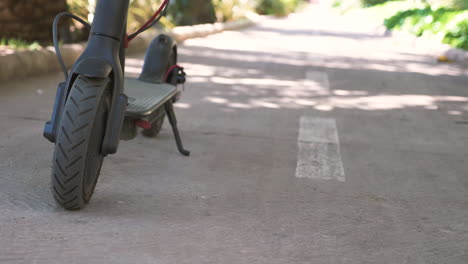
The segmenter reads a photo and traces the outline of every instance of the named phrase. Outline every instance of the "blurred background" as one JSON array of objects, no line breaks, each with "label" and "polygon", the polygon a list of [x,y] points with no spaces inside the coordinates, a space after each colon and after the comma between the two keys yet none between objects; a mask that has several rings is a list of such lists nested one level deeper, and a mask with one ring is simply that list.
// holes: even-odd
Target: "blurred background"
[{"label": "blurred background", "polygon": [[[361,15],[374,18],[388,29],[405,31],[418,36],[428,36],[439,42],[450,44],[451,46],[468,50],[468,0],[406,0],[400,1],[378,0],[314,0],[323,5],[329,6],[341,14],[347,14],[359,11]],[[32,49],[51,44],[51,25],[55,15],[62,11],[69,11],[92,22],[95,0],[0,0],[0,46],[14,48],[27,48]],[[176,26],[229,21],[235,20],[243,17],[249,13],[255,12],[263,15],[286,16],[290,13],[305,6],[307,0],[172,0],[169,12],[159,25],[161,27],[171,28]],[[131,6],[128,23],[129,30],[133,30],[146,21],[160,5],[161,0],[131,0]],[[85,32],[80,24],[68,21],[61,24],[61,36],[63,42],[70,43],[86,40],[88,32]]]},{"label": "blurred background", "polygon": [[[61,0],[57,1],[43,0],[29,0],[25,1],[9,0],[0,0],[0,29],[1,45],[9,45],[13,47],[26,46],[36,43],[34,47],[38,44],[51,44],[51,25],[56,14],[63,11],[69,11],[92,22],[96,0]],[[296,9],[305,0],[185,0],[172,0],[167,17],[163,18],[159,26],[170,28],[177,26],[230,21],[244,17],[247,12],[257,11],[261,14],[273,14],[277,16],[284,16]],[[130,0],[131,7],[129,12],[128,25],[129,30],[134,30],[147,21],[161,4],[162,0]],[[72,42],[84,40],[87,36],[87,32],[83,32],[82,27],[79,23],[68,22],[62,25],[62,37],[65,42]]]}]

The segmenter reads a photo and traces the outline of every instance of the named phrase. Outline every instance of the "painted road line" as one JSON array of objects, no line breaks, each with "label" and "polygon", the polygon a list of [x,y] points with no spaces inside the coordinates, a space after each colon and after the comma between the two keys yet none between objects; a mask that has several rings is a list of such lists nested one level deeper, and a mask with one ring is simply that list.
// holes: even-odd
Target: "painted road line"
[{"label": "painted road line", "polygon": [[324,55],[316,53],[308,53],[307,56],[308,63],[312,66],[313,65],[320,66],[325,64],[326,62],[326,58]]},{"label": "painted road line", "polygon": [[310,82],[312,81],[320,85],[321,85],[321,87],[328,91],[330,86],[329,83],[328,74],[324,73],[326,72],[314,71],[307,71],[306,74],[306,80]]},{"label": "painted road line", "polygon": [[308,100],[314,102],[314,109],[321,111],[329,111],[333,109],[333,108],[330,104],[329,96],[331,95],[329,80],[328,76],[325,72],[321,71],[306,71],[305,75],[305,79],[303,83],[305,90],[312,96],[314,96],[313,100]]},{"label": "painted road line", "polygon": [[329,118],[319,118],[308,116],[302,116],[300,120],[300,124],[298,140],[298,154],[296,172],[295,176],[299,178],[305,178],[327,180],[333,180],[344,181],[346,180],[340,152],[340,147],[336,124],[336,120]]},{"label": "painted road line", "polygon": [[305,74],[305,79],[303,83],[304,87],[307,91],[312,92],[313,95],[320,96],[326,96],[330,95],[329,82],[328,76],[325,72],[315,71],[307,71]]}]

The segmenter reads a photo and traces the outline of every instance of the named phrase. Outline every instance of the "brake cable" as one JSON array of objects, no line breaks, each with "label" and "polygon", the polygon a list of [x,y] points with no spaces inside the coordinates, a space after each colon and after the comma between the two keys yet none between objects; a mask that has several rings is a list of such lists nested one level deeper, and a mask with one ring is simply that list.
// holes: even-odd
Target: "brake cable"
[{"label": "brake cable", "polygon": [[58,36],[58,24],[61,18],[65,16],[69,17],[76,20],[82,24],[85,28],[90,29],[91,29],[91,25],[85,21],[81,18],[68,12],[62,12],[56,16],[53,22],[53,42],[55,51],[62,70],[66,79],[68,79],[68,70],[62,57],[59,45]]},{"label": "brake cable", "polygon": [[[68,70],[62,57],[59,45],[58,38],[58,24],[61,18],[65,16],[69,17],[76,20],[82,24],[86,29],[91,29],[91,25],[87,22],[81,18],[75,15],[68,12],[62,12],[56,16],[53,22],[53,38],[54,48],[59,62],[62,70],[66,79],[68,79]],[[125,48],[127,48],[130,41],[143,32],[149,29],[159,22],[161,18],[165,15],[169,6],[169,0],[164,0],[160,7],[148,21],[140,28],[135,32],[129,35],[127,34],[125,38]]]},{"label": "brake cable", "polygon": [[128,43],[132,40],[137,36],[143,32],[154,26],[166,13],[169,6],[169,0],[164,0],[160,7],[159,8],[149,20],[140,28],[135,32],[129,35],[127,35],[125,42],[125,47],[128,47]]}]

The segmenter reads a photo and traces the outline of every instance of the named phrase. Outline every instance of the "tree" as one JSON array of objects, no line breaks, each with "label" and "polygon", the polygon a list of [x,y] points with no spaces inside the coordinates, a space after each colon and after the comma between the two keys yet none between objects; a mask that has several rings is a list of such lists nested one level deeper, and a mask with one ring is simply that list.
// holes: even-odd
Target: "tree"
[{"label": "tree", "polygon": [[20,39],[30,41],[50,42],[51,40],[52,23],[55,15],[67,9],[67,5],[66,0],[0,0],[0,37],[8,39],[11,38]]}]

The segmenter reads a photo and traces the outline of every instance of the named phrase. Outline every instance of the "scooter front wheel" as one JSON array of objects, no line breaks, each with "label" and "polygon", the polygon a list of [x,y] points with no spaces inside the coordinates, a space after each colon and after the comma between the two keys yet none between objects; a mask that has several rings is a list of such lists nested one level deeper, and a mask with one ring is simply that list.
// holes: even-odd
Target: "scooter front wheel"
[{"label": "scooter front wheel", "polygon": [[79,76],[75,81],[71,89],[63,111],[57,135],[53,159],[52,174],[52,192],[57,203],[66,209],[73,210],[83,208],[90,200],[94,192],[103,161],[105,156],[102,152],[102,144],[105,132],[110,104],[110,80],[107,78],[90,78],[83,76]]}]

